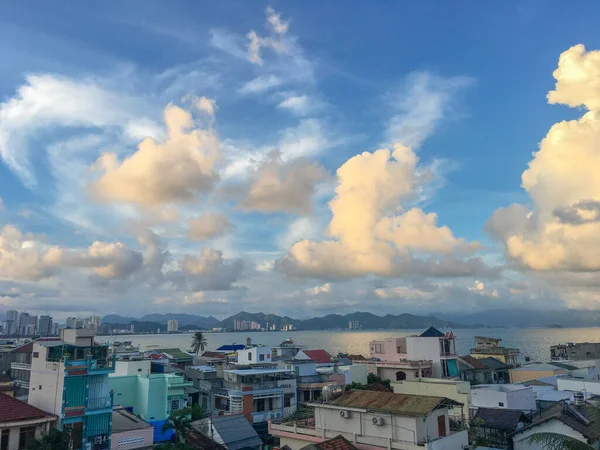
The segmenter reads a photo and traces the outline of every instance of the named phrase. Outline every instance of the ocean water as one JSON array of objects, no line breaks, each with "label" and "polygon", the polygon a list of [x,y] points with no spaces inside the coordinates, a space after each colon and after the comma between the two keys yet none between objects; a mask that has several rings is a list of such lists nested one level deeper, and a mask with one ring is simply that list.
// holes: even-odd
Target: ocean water
[{"label": "ocean water", "polygon": [[[324,349],[332,354],[343,353],[369,355],[369,344],[371,340],[393,337],[402,337],[421,333],[424,330],[349,331],[307,331],[285,332],[252,332],[206,333],[208,344],[207,350],[213,350],[225,344],[243,344],[249,336],[254,344],[277,345],[287,338],[292,338],[298,343],[309,349]],[[460,355],[467,354],[474,343],[474,336],[484,336],[501,338],[503,347],[520,348],[522,357],[529,356],[532,361],[548,361],[550,357],[550,346],[570,342],[600,342],[600,327],[598,328],[565,328],[561,329],[535,328],[528,329],[508,328],[457,329],[453,331],[456,336],[456,348]],[[98,341],[130,341],[140,345],[141,350],[145,350],[152,346],[158,346],[162,348],[180,348],[187,351],[191,346],[192,333],[178,334],[131,335],[103,336],[98,337]]]}]

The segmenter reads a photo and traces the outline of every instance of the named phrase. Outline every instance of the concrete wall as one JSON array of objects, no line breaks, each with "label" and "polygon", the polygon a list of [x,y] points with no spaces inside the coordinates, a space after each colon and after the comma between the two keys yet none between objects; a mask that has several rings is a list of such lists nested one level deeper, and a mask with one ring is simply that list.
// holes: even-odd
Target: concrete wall
[{"label": "concrete wall", "polygon": [[129,361],[116,361],[115,368],[114,376],[141,375],[149,375],[151,372],[151,360],[143,360],[137,361],[131,360]]},{"label": "concrete wall", "polygon": [[64,380],[64,367],[61,363],[47,362],[46,357],[48,348],[34,342],[33,349],[33,354],[38,354],[37,358],[32,357],[31,371],[28,403],[47,412],[60,416],[62,413],[62,407]]},{"label": "concrete wall", "polygon": [[590,394],[595,394],[600,395],[600,381],[586,380],[575,379],[567,378],[558,378],[557,381],[558,384],[557,389],[567,391],[585,391]]},{"label": "concrete wall", "polygon": [[[514,450],[546,450],[546,446],[536,445],[531,445],[525,442],[526,439],[533,434],[538,433],[546,433],[544,432],[556,433],[572,437],[583,442],[587,442],[586,438],[580,433],[574,430],[561,422],[554,419],[523,431],[513,436]],[[594,447],[598,449],[598,444]]]},{"label": "concrete wall", "polygon": [[35,435],[36,439],[41,439],[50,429],[50,423],[47,422],[43,423],[34,423],[37,421],[26,421],[21,424],[10,427],[4,427],[0,423],[0,431],[8,429],[9,431],[9,437],[8,450],[20,450],[19,445],[20,431],[22,427],[36,426]]},{"label": "concrete wall", "polygon": [[[524,387],[523,389],[513,390],[501,390],[481,388],[471,389],[471,407],[491,408],[512,409],[519,409],[525,411],[536,410],[535,393],[531,387]],[[500,387],[505,385],[493,385]]]},{"label": "concrete wall", "polygon": [[[238,364],[243,365],[262,363],[270,363],[272,356],[272,347],[254,347],[238,351]],[[262,356],[262,360],[260,359]]]},{"label": "concrete wall", "polygon": [[147,428],[117,433],[113,433],[111,439],[111,450],[125,450],[141,448],[150,448],[153,444],[154,427],[149,427]]},{"label": "concrete wall", "polygon": [[[424,378],[420,381],[416,380],[408,380],[397,382],[392,382],[391,385],[395,393],[430,396],[439,396],[448,398],[464,404],[464,410],[466,415],[470,402],[470,383],[467,381],[459,381],[459,382],[440,380],[428,378]],[[453,409],[449,410],[449,414],[455,416],[462,416],[462,409],[458,407]]]},{"label": "concrete wall", "polygon": [[354,382],[362,384],[367,384],[368,369],[366,365],[353,364],[348,366],[340,366],[338,370],[342,373],[346,373],[350,376],[346,376],[347,384]]},{"label": "concrete wall", "polygon": [[454,434],[443,439],[434,441],[429,443],[425,445],[425,450],[457,450],[462,449],[467,447],[468,443],[468,431],[464,430]]},{"label": "concrete wall", "polygon": [[289,370],[293,370],[296,374],[296,376],[309,376],[317,374],[317,363],[311,362],[302,362],[304,363],[292,364],[282,364],[281,367]]},{"label": "concrete wall", "polygon": [[510,379],[510,383],[517,383],[525,381],[558,375],[562,375],[566,374],[566,371],[562,369],[550,370],[527,370],[523,368],[519,369],[514,369],[509,371]]}]

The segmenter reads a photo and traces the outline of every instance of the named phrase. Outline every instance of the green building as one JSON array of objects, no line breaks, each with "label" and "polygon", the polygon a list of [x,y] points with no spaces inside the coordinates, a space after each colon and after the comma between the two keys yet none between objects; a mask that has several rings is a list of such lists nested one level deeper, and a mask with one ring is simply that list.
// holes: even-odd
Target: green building
[{"label": "green building", "polygon": [[187,406],[186,402],[185,387],[192,387],[193,383],[185,381],[184,377],[170,373],[151,373],[151,360],[130,360],[128,361],[116,361],[115,372],[109,376],[108,385],[113,392],[114,404],[130,409],[137,415],[154,426],[155,430],[155,442],[166,440],[170,439],[171,433],[162,434],[162,426],[172,411],[183,409]]}]

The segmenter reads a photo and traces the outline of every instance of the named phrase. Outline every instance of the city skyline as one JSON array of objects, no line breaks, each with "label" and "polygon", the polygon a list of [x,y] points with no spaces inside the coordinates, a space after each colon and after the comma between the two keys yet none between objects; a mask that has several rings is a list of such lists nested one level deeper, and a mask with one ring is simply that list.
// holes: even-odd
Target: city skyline
[{"label": "city skyline", "polygon": [[4,7],[0,52],[11,63],[0,69],[0,313],[15,310],[56,318],[174,312],[225,317],[232,311],[271,312],[281,316],[309,317],[358,311],[425,314],[519,308],[543,310],[600,309],[597,278],[600,267],[600,195],[597,183],[600,51],[596,4],[561,13],[533,2],[496,5],[435,5],[384,2],[344,8],[315,4],[234,2],[235,8],[208,2],[145,6],[141,1],[97,6],[58,5],[54,9],[36,0],[25,5],[13,1]]}]

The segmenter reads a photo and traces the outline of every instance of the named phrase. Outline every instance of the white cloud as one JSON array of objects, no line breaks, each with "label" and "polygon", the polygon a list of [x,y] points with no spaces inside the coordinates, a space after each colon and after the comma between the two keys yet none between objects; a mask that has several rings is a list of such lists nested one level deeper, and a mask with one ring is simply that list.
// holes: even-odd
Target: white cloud
[{"label": "white cloud", "polygon": [[192,129],[194,123],[190,113],[174,105],[169,105],[165,110],[164,115],[168,136],[162,143],[149,138],[144,139],[134,154],[119,162],[116,153],[104,153],[93,166],[103,172],[99,179],[91,183],[90,191],[96,199],[108,202],[128,202],[148,207],[152,207],[172,202],[177,203],[190,202],[200,193],[210,191],[218,178],[214,166],[219,154],[219,142],[214,130]]},{"label": "white cloud", "polygon": [[486,226],[495,237],[503,242],[510,257],[528,268],[537,271],[600,271],[600,223],[597,219],[600,205],[600,180],[596,174],[596,168],[600,166],[600,100],[598,75],[600,71],[600,51],[585,52],[583,45],[577,45],[564,52],[559,59],[558,69],[554,71],[557,87],[547,95],[550,103],[563,103],[573,107],[583,107],[588,110],[579,119],[559,122],[552,126],[522,176],[522,186],[531,198],[533,206],[532,210],[522,205],[514,205],[496,210]]},{"label": "white cloud", "polygon": [[188,238],[192,240],[205,241],[218,237],[230,232],[235,228],[226,215],[221,213],[207,213],[199,217],[188,219]]},{"label": "white cloud", "polygon": [[52,263],[47,260],[48,249],[39,237],[29,234],[24,234],[14,226],[10,225],[6,225],[0,231],[0,279],[5,280],[38,280],[49,277],[55,274],[57,269]]},{"label": "white cloud", "polygon": [[300,116],[306,116],[314,112],[322,107],[322,102],[305,94],[300,95],[290,94],[282,101],[277,106],[278,108],[286,110],[295,115]]},{"label": "white cloud", "polygon": [[268,6],[266,9],[267,23],[270,33],[268,36],[260,36],[252,29],[248,34],[248,60],[253,63],[259,65],[263,65],[263,60],[261,56],[261,50],[264,48],[270,48],[278,53],[284,53],[289,50],[286,44],[285,37],[288,31],[288,22],[281,22],[281,16]]},{"label": "white cloud", "polygon": [[316,296],[320,294],[329,293],[331,292],[332,288],[331,284],[329,283],[325,283],[325,284],[306,289],[306,293],[312,296]]},{"label": "white cloud", "polygon": [[237,259],[228,261],[223,258],[222,252],[209,248],[204,248],[200,256],[186,255],[179,260],[180,270],[169,273],[168,278],[180,288],[186,288],[193,291],[214,290],[228,290],[233,288],[233,284],[238,280],[242,273],[243,269],[243,264],[241,260]]},{"label": "white cloud", "polygon": [[[352,158],[337,170],[338,183],[334,199],[329,203],[332,214],[332,218],[326,233],[331,239],[319,242],[308,240],[299,241],[293,245],[286,256],[278,261],[278,267],[288,274],[315,277],[356,277],[370,274],[388,276],[398,275],[407,269],[406,265],[424,267],[434,272],[444,268],[441,260],[438,264],[414,259],[413,254],[441,253],[446,256],[474,251],[479,245],[456,238],[447,227],[436,227],[436,216],[414,208],[407,212],[402,211],[402,204],[415,194],[415,188],[421,182],[416,175],[418,158],[410,148],[397,144],[393,151],[381,149],[371,153],[365,152]],[[458,265],[448,268],[454,273]]]},{"label": "white cloud", "polygon": [[221,304],[221,305],[230,303],[228,299],[222,298],[211,298],[207,297],[205,293],[201,292],[197,292],[190,295],[184,296],[183,303],[184,305],[213,304]]},{"label": "white cloud", "polygon": [[389,121],[387,129],[386,145],[398,142],[413,148],[419,147],[421,143],[431,135],[440,122],[446,118],[452,107],[452,102],[458,92],[473,84],[474,80],[468,77],[455,77],[445,78],[426,72],[418,72],[410,75],[399,91],[390,95],[390,103],[395,112]]},{"label": "white cloud", "polygon": [[267,75],[262,75],[255,78],[243,85],[239,90],[240,93],[245,94],[258,94],[266,92],[283,84],[283,80],[279,77],[275,75],[271,74],[265,74]]}]

